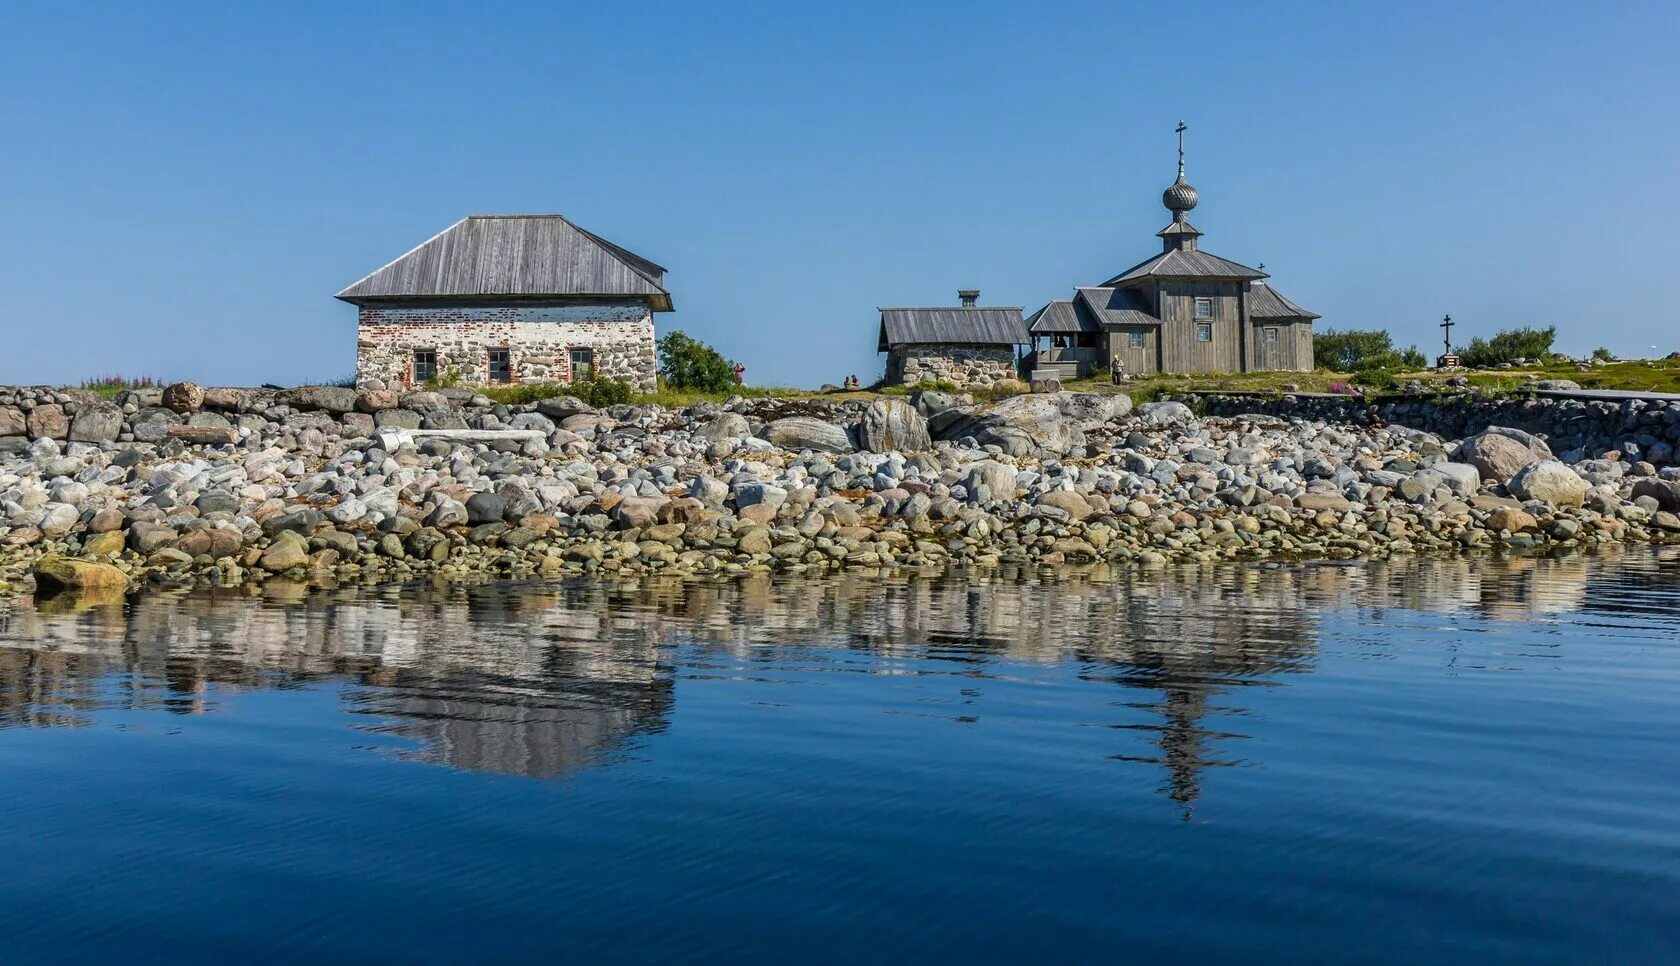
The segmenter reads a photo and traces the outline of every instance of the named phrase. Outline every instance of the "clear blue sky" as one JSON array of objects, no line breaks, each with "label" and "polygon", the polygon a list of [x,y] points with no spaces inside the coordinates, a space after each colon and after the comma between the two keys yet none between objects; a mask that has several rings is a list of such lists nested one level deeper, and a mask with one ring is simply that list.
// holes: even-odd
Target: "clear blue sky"
[{"label": "clear blue sky", "polygon": [[807,385],[878,373],[876,305],[950,304],[958,287],[980,287],[984,303],[1036,307],[1157,252],[1178,118],[1189,121],[1189,167],[1207,250],[1250,264],[1264,262],[1281,291],[1325,316],[1322,327],[1384,327],[1434,353],[1441,313],[1451,311],[1463,339],[1514,324],[1558,324],[1567,351],[1680,349],[1680,55],[1680,7],[1672,3],[1138,4],[905,3],[481,4],[421,3],[10,3],[0,10],[0,382],[69,382],[107,372],[236,385],[340,377],[354,368],[354,310],[330,295],[469,212],[557,212],[668,267],[677,311],[657,317],[746,362],[750,382]]}]

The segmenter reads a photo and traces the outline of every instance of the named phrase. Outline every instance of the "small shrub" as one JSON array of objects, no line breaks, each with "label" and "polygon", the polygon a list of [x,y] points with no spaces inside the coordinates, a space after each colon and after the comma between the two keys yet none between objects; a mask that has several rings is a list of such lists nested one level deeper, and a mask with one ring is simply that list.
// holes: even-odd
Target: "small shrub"
[{"label": "small shrub", "polygon": [[720,393],[732,391],[739,387],[734,370],[734,364],[711,347],[688,336],[682,332],[673,330],[658,340],[659,372],[665,385],[675,390]]},{"label": "small shrub", "polygon": [[571,386],[572,394],[583,401],[598,408],[629,403],[633,396],[632,387],[627,383],[619,380],[597,378],[575,383]]},{"label": "small shrub", "polygon": [[1356,385],[1377,389],[1387,389],[1395,387],[1397,383],[1389,372],[1384,369],[1372,369],[1353,373],[1349,380]]},{"label": "small shrub", "polygon": [[1556,336],[1556,326],[1549,326],[1543,329],[1521,328],[1501,331],[1490,339],[1474,338],[1461,354],[1462,363],[1468,367],[1493,367],[1523,359],[1546,361],[1553,355],[1552,346]]},{"label": "small shrub", "polygon": [[1594,349],[1591,354],[1592,358],[1600,361],[1611,362],[1615,360],[1614,354],[1606,347],[1601,346]]},{"label": "small shrub", "polygon": [[1414,345],[1409,347],[1401,353],[1401,360],[1403,368],[1410,370],[1420,370],[1428,367],[1428,358]]},{"label": "small shrub", "polygon": [[451,368],[425,381],[424,385],[427,390],[434,391],[445,389],[456,388],[461,382],[461,373],[457,368]]}]

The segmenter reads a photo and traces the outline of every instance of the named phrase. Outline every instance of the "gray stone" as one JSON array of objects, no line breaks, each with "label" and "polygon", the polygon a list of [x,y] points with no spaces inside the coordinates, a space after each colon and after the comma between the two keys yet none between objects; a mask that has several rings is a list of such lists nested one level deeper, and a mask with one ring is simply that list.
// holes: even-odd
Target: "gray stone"
[{"label": "gray stone", "polygon": [[118,407],[107,403],[82,404],[72,421],[69,431],[69,440],[78,442],[99,443],[116,441],[123,429],[123,413]]},{"label": "gray stone", "polygon": [[845,429],[832,423],[811,417],[787,417],[767,424],[761,434],[764,439],[780,448],[795,451],[810,450],[835,453],[849,453],[855,450]]},{"label": "gray stone", "polygon": [[858,430],[860,443],[865,450],[877,453],[885,453],[894,451],[917,452],[933,448],[926,418],[910,403],[896,399],[880,399],[871,403],[864,414]]},{"label": "gray stone", "polygon": [[1538,460],[1552,460],[1553,454],[1545,442],[1529,434],[1503,427],[1491,427],[1484,432],[1464,439],[1454,459],[1475,467],[1483,479],[1502,482],[1508,480],[1526,466]]},{"label": "gray stone", "polygon": [[1526,500],[1539,500],[1559,506],[1580,506],[1587,492],[1589,484],[1569,467],[1555,460],[1541,460],[1530,464],[1514,476],[1507,485],[1513,495]]}]

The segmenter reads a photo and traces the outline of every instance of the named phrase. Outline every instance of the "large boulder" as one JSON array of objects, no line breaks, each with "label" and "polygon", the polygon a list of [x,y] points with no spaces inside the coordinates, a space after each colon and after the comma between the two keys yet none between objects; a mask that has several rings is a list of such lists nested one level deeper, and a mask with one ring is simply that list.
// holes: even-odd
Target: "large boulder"
[{"label": "large boulder", "polygon": [[573,396],[563,395],[540,400],[536,405],[536,411],[557,423],[577,414],[592,414],[597,412],[596,408]]},{"label": "large boulder", "polygon": [[24,415],[21,410],[13,407],[0,407],[0,437],[11,436],[22,436],[27,434],[27,423]]},{"label": "large boulder", "polygon": [[34,439],[49,438],[56,440],[63,440],[68,436],[69,420],[62,406],[55,404],[42,404],[37,406],[29,412],[26,421],[29,436]]},{"label": "large boulder", "polygon": [[37,587],[42,593],[47,594],[69,591],[126,591],[129,581],[126,573],[109,564],[71,558],[59,555],[47,555],[37,560],[34,570]]},{"label": "large boulder", "polygon": [[977,498],[983,488],[990,499],[1010,500],[1015,496],[1018,471],[1014,466],[989,460],[979,462],[970,466],[964,484],[971,498]]},{"label": "large boulder", "polygon": [[157,443],[165,439],[170,428],[182,424],[182,417],[170,409],[159,406],[144,409],[130,419],[130,428],[135,440],[140,442]]},{"label": "large boulder", "polygon": [[81,405],[71,424],[68,437],[72,441],[92,443],[111,442],[116,441],[123,428],[123,415],[119,407],[106,403]]},{"label": "large boulder", "polygon": [[280,404],[302,411],[324,411],[338,416],[355,411],[358,393],[353,389],[346,387],[312,386],[289,390],[278,395],[276,401]]},{"label": "large boulder", "polygon": [[1174,401],[1159,401],[1142,404],[1136,407],[1136,415],[1147,425],[1153,427],[1163,427],[1181,425],[1194,421],[1195,417],[1194,412],[1185,404]]},{"label": "large boulder", "polygon": [[982,446],[995,445],[1011,456],[1024,456],[1035,453],[1065,454],[1084,444],[1086,431],[1130,412],[1130,397],[1109,394],[1058,392],[1016,396],[990,406],[977,409],[941,426],[939,439],[956,440],[971,437]]},{"label": "large boulder", "polygon": [[161,403],[165,408],[177,413],[185,413],[197,411],[205,404],[205,391],[196,384],[188,381],[182,381],[167,386],[162,392]]},{"label": "large boulder", "polygon": [[881,399],[873,402],[865,412],[859,427],[859,440],[863,449],[877,453],[886,453],[894,451],[914,452],[932,449],[932,442],[926,418],[910,403],[899,399]]},{"label": "large boulder", "polygon": [[388,389],[370,389],[357,393],[355,400],[356,411],[367,414],[376,414],[380,412],[397,408],[399,404],[399,397],[395,391]]},{"label": "large boulder", "polygon": [[751,435],[751,428],[745,417],[737,413],[725,411],[719,414],[700,427],[695,433],[699,438],[714,442],[745,437]]},{"label": "large boulder", "polygon": [[202,398],[202,404],[204,408],[228,411],[239,411],[244,407],[249,397],[248,391],[240,388],[224,387],[205,388]]},{"label": "large boulder", "polygon": [[1583,501],[1588,489],[1588,483],[1568,466],[1556,460],[1540,460],[1530,464],[1510,479],[1507,486],[1512,495],[1525,500],[1537,500],[1560,506],[1579,506]]},{"label": "large boulder", "polygon": [[810,450],[837,453],[852,453],[854,449],[850,437],[844,428],[817,418],[796,416],[776,420],[766,425],[760,435],[775,446],[790,451]]},{"label": "large boulder", "polygon": [[1521,431],[1504,427],[1489,427],[1486,431],[1462,440],[1454,460],[1474,466],[1484,480],[1501,481],[1509,480],[1525,467],[1534,462],[1553,459],[1552,451],[1542,439]]},{"label": "large boulder", "polygon": [[1676,513],[1680,513],[1680,481],[1648,477],[1634,482],[1632,489],[1632,498],[1648,497],[1656,501],[1660,510]]}]

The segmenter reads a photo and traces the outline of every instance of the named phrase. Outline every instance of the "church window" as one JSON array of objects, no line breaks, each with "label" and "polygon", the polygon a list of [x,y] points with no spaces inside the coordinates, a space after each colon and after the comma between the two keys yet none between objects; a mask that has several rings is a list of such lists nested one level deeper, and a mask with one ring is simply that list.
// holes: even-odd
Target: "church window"
[{"label": "church window", "polygon": [[1196,298],[1194,301],[1194,319],[1212,319],[1214,315],[1212,298]]},{"label": "church window", "polygon": [[507,383],[511,381],[511,373],[510,354],[508,348],[493,348],[488,350],[487,354],[489,381],[493,383]]},{"label": "church window", "polygon": [[1203,323],[1198,323],[1196,327],[1196,342],[1213,342],[1213,327],[1211,323]]},{"label": "church window", "polygon": [[1144,349],[1146,337],[1144,332],[1140,331],[1133,331],[1128,334],[1128,348],[1135,349]]}]

